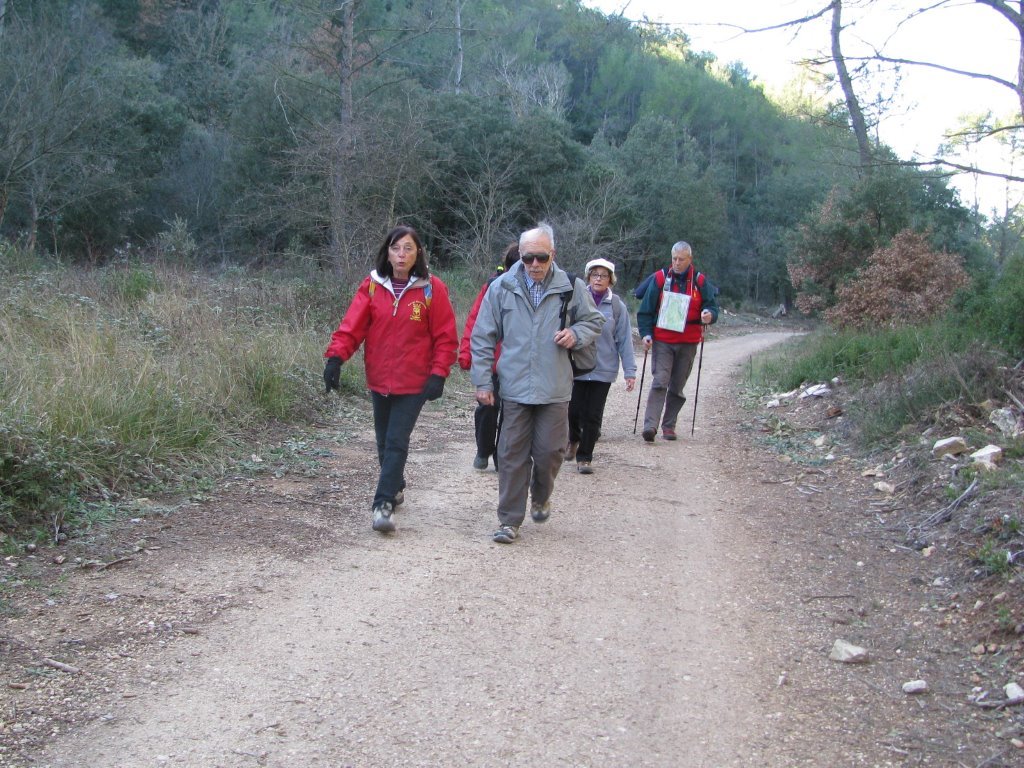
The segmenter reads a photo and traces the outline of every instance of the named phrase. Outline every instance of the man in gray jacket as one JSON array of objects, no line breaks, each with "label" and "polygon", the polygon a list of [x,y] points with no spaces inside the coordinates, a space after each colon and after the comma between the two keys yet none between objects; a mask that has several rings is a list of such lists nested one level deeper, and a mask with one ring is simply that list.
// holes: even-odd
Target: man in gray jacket
[{"label": "man in gray jacket", "polygon": [[[581,280],[571,282],[566,272],[554,265],[555,245],[552,227],[543,223],[521,234],[519,243],[520,261],[491,284],[483,300],[471,337],[472,377],[478,402],[489,405],[493,400],[491,371],[497,343],[502,344],[496,372],[502,388],[503,413],[497,450],[499,485],[498,514],[499,526],[492,539],[497,543],[513,543],[526,514],[527,495],[531,503],[531,518],[539,524],[549,519],[554,482],[562,463],[568,436],[568,408],[574,378],[567,350],[595,342],[605,321]],[[564,329],[559,328],[563,294],[570,292]]]}]

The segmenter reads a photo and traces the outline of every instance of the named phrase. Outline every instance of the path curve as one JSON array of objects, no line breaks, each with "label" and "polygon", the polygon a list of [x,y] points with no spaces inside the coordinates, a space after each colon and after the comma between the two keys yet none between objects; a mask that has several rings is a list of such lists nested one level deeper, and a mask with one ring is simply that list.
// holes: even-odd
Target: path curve
[{"label": "path curve", "polygon": [[[769,623],[760,593],[749,588],[759,569],[733,513],[756,489],[756,480],[743,474],[735,440],[716,439],[737,422],[734,382],[752,355],[790,334],[759,333],[709,341],[705,347],[696,434],[690,437],[690,404],[682,411],[679,442],[645,444],[632,432],[637,400],[618,381],[612,388],[592,476],[580,476],[567,464],[557,482],[552,518],[541,527],[528,521],[518,542],[507,547],[491,543],[497,486],[495,473],[471,470],[473,448],[467,439],[438,445],[426,413],[409,466],[410,488],[393,537],[371,533],[367,514],[335,521],[341,541],[306,560],[237,556],[261,586],[243,611],[234,612],[189,641],[149,660],[166,672],[123,691],[106,717],[49,743],[38,765],[51,766],[456,766],[713,766],[771,764],[762,692],[779,671],[762,667],[758,648]],[[368,445],[370,427],[358,439]]]}]

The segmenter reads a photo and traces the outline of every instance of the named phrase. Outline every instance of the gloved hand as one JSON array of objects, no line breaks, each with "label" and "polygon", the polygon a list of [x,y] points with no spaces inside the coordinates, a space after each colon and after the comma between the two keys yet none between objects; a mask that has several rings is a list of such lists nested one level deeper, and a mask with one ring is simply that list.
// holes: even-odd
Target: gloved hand
[{"label": "gloved hand", "polygon": [[428,378],[423,389],[422,393],[427,400],[436,400],[442,395],[445,382],[445,378],[436,374],[431,374]]},{"label": "gloved hand", "polygon": [[339,357],[329,357],[324,368],[323,378],[326,386],[326,392],[329,394],[331,390],[340,390],[340,372],[343,360]]}]

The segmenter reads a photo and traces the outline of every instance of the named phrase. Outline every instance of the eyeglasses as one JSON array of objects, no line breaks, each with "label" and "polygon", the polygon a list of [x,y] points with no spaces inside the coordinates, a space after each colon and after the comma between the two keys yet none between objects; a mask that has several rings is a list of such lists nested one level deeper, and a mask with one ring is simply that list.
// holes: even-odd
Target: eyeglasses
[{"label": "eyeglasses", "polygon": [[608,280],[610,279],[610,275],[606,273],[600,273],[592,272],[590,276],[592,280],[593,279]]},{"label": "eyeglasses", "polygon": [[542,264],[547,263],[551,258],[551,254],[544,253],[528,254],[530,253],[521,255],[521,260],[524,264],[529,265],[536,261]]}]

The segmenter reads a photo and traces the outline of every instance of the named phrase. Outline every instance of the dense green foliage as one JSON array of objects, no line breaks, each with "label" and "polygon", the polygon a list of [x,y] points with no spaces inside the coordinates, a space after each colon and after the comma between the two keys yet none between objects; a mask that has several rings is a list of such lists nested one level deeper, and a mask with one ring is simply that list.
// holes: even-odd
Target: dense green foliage
[{"label": "dense green foliage", "polygon": [[574,268],[596,253],[617,258],[630,282],[664,260],[673,241],[691,240],[701,267],[715,277],[725,296],[767,304],[788,298],[786,234],[821,203],[830,188],[853,181],[851,141],[843,129],[783,113],[742,68],[690,48],[684,34],[607,17],[569,1],[486,2],[354,0],[353,46],[346,54],[342,5],[324,2],[282,3],[260,0],[7,0],[0,46],[0,235],[30,249],[103,264],[129,243],[155,245],[171,231],[191,239],[200,258],[266,264],[299,254],[348,274],[360,272],[385,229],[399,219],[419,227],[440,263],[465,264],[482,275],[513,233],[543,217],[555,223],[563,262]]}]

